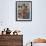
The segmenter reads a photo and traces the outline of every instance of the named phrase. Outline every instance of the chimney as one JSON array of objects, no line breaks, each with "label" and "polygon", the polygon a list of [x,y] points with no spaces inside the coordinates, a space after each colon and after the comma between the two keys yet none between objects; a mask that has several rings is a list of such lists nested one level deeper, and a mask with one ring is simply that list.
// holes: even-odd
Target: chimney
[{"label": "chimney", "polygon": [[2,30],[2,36],[3,34],[4,30],[3,32]]},{"label": "chimney", "polygon": [[13,33],[13,35],[18,35],[16,29]]},{"label": "chimney", "polygon": [[11,31],[10,32],[9,28],[7,28],[6,33],[6,35],[10,35]]},{"label": "chimney", "polygon": [[6,35],[6,33],[5,28],[3,32],[2,30],[2,35]]}]

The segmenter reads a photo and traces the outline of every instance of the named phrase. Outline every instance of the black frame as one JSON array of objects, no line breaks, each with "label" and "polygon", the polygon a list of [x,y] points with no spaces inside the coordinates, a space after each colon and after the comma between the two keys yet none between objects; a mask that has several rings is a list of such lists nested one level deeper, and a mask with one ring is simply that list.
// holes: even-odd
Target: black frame
[{"label": "black frame", "polygon": [[32,42],[31,41],[31,46],[32,46]]},{"label": "black frame", "polygon": [[[16,21],[32,21],[32,1],[16,1]],[[29,20],[17,20],[17,2],[30,2],[31,4],[31,19]]]}]

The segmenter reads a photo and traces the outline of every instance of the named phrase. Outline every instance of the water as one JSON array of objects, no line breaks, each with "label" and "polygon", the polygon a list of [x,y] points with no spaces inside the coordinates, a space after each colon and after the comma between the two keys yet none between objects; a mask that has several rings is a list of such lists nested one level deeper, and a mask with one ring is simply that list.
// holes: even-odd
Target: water
[{"label": "water", "polygon": [[32,43],[32,46],[46,46],[46,43]]}]

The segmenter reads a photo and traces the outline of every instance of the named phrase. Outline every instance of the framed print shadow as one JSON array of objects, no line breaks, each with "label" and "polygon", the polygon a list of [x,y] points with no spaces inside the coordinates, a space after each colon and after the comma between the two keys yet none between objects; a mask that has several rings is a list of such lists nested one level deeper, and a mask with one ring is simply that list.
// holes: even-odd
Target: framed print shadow
[{"label": "framed print shadow", "polygon": [[16,1],[16,21],[32,21],[32,1]]}]

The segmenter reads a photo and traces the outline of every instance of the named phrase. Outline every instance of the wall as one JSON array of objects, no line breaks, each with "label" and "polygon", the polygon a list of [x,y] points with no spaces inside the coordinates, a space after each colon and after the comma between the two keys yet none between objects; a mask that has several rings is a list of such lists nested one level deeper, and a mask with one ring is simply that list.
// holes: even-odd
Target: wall
[{"label": "wall", "polygon": [[29,22],[16,22],[16,15],[14,14],[16,14],[15,10],[17,10],[15,8],[16,4],[15,0],[0,0],[0,29],[1,31],[4,27],[5,28],[9,27],[12,31],[18,28],[19,30],[20,28],[23,33],[23,37],[24,43],[23,41],[24,45],[27,41],[30,41],[35,38],[38,37],[46,37],[46,0],[32,0],[32,21],[31,22],[27,21]]},{"label": "wall", "polygon": [[0,46],[23,46],[23,36],[21,35],[22,36],[15,35],[17,36],[13,35],[4,35],[0,36]]}]

